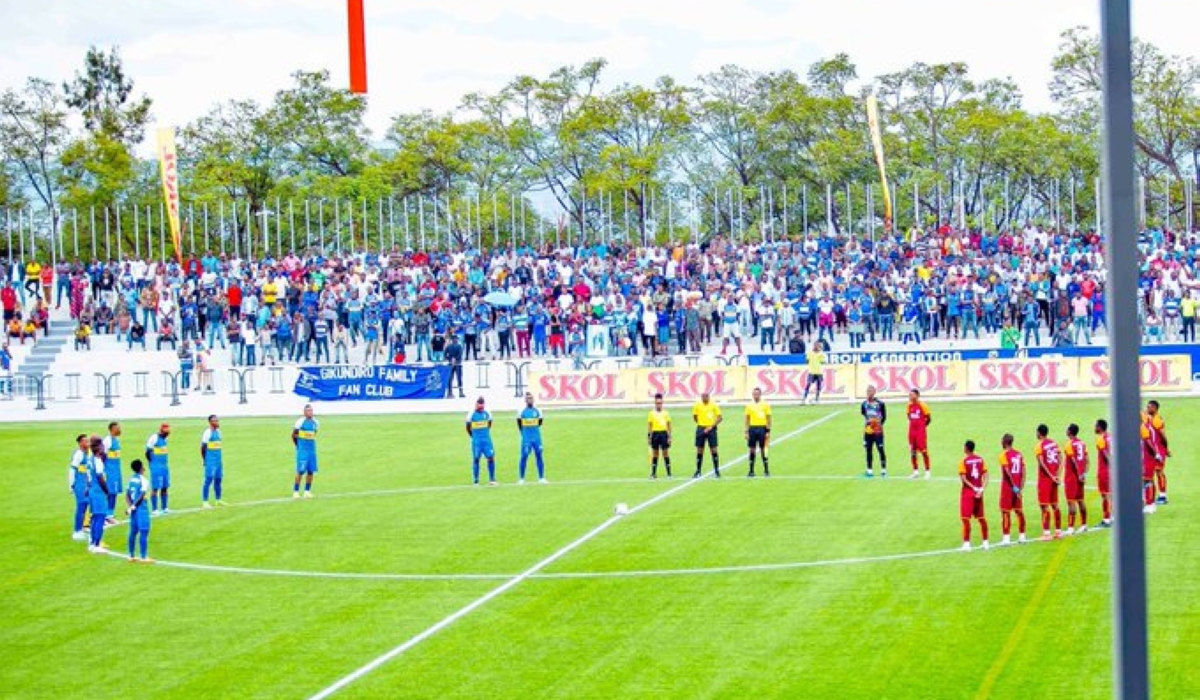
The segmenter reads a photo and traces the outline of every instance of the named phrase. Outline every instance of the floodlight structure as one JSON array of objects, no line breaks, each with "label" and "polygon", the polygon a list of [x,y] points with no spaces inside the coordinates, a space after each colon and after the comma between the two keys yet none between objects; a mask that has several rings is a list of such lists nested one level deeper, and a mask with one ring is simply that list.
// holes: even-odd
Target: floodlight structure
[{"label": "floodlight structure", "polygon": [[1149,698],[1148,651],[1144,517],[1142,513],[1139,416],[1141,401],[1139,379],[1140,334],[1135,301],[1138,290],[1137,232],[1135,226],[1135,189],[1130,0],[1100,0],[1103,101],[1103,165],[1109,294],[1108,323],[1111,330],[1108,350],[1112,371],[1109,412],[1113,435],[1113,462],[1115,505],[1113,548],[1113,573],[1114,697],[1123,700],[1145,700]]}]

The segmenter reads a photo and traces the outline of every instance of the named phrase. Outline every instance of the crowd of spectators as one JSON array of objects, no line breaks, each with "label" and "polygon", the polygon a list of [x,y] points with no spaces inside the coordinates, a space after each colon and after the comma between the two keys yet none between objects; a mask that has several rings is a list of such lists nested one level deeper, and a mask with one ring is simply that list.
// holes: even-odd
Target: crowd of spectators
[{"label": "crowd of spectators", "polygon": [[[211,362],[217,350],[233,365],[419,362],[441,362],[451,341],[461,345],[461,360],[580,356],[597,341],[611,355],[663,355],[707,352],[801,353],[816,339],[833,349],[856,350],[876,341],[918,345],[933,339],[976,338],[1007,347],[1089,344],[1106,323],[1104,243],[1095,232],[1063,232],[1033,227],[995,234],[942,227],[903,232],[873,242],[860,237],[813,235],[779,242],[740,244],[721,237],[705,243],[646,247],[595,245],[569,248],[366,252],[330,257],[319,252],[253,260],[212,253],[177,261],[138,260],[8,264],[0,293],[8,335],[21,341],[46,327],[51,291],[76,322],[75,349],[87,352],[97,335],[112,335],[128,350],[171,350],[184,369]],[[1146,342],[1194,342],[1200,234],[1150,230],[1140,234],[1141,272],[1138,312]]]}]

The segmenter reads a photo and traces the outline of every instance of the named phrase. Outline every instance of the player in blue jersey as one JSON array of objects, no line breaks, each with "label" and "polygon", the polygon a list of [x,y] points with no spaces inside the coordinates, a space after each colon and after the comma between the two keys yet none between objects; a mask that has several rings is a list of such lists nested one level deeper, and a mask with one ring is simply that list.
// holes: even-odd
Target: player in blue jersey
[{"label": "player in blue jersey", "polygon": [[200,444],[200,452],[204,469],[204,481],[202,489],[202,508],[211,509],[215,505],[209,502],[210,487],[212,490],[216,505],[226,505],[222,499],[223,469],[223,461],[222,438],[219,421],[217,415],[209,415],[208,420],[208,427],[202,434]]},{"label": "player in blue jersey", "polygon": [[[151,486],[144,474],[145,467],[142,461],[136,459],[131,462],[132,473],[125,491],[127,508],[126,512],[129,517],[128,553],[130,562],[152,563],[147,555],[150,526],[150,513],[146,498]],[[140,558],[135,558],[135,543],[139,545]]]},{"label": "player in blue jersey", "polygon": [[102,540],[106,520],[110,514],[108,510],[109,494],[105,473],[105,466],[103,456],[104,448],[102,439],[98,436],[92,436],[89,440],[89,454],[87,458],[89,483],[88,488],[89,507],[92,513],[89,552],[99,554],[105,553],[107,549]]},{"label": "player in blue jersey", "polygon": [[544,419],[543,412],[534,406],[534,397],[532,393],[527,392],[525,396],[526,405],[517,418],[517,423],[521,439],[521,444],[519,468],[519,483],[524,485],[527,460],[531,452],[535,455],[539,483],[546,483],[544,468],[543,447],[541,429]]},{"label": "player in blue jersey", "polygon": [[150,471],[152,515],[158,516],[169,512],[168,497],[168,492],[170,485],[170,474],[168,456],[168,440],[170,432],[170,426],[166,423],[162,423],[159,430],[148,438],[145,450],[145,456],[149,464]]},{"label": "player in blue jersey", "polygon": [[300,498],[300,485],[302,476],[305,480],[304,498],[311,498],[311,488],[314,474],[318,471],[318,464],[316,448],[316,436],[319,429],[319,423],[313,416],[313,407],[309,404],[303,408],[303,416],[295,423],[292,433],[292,440],[296,450],[296,472],[293,493],[293,498]]},{"label": "player in blue jersey", "polygon": [[76,541],[87,541],[88,537],[84,530],[84,523],[89,504],[88,497],[88,459],[90,452],[90,444],[88,436],[84,434],[79,434],[76,439],[77,448],[73,451],[68,472],[68,482],[69,492],[73,494],[75,507],[74,512],[72,539]]},{"label": "player in blue jersey", "polygon": [[109,519],[106,524],[111,526],[117,523],[112,517],[116,512],[116,503],[118,495],[123,491],[120,436],[122,432],[119,422],[110,422],[108,426],[109,434],[103,439],[103,457],[105,468],[105,475],[109,493],[109,500],[108,507]]},{"label": "player in blue jersey", "polygon": [[482,396],[477,399],[474,411],[469,414],[466,419],[466,432],[471,437],[473,483],[478,486],[479,480],[479,461],[481,456],[487,458],[489,481],[489,485],[495,486],[497,483],[495,479],[495,453],[491,435],[492,418],[490,414],[485,408],[485,400]]}]

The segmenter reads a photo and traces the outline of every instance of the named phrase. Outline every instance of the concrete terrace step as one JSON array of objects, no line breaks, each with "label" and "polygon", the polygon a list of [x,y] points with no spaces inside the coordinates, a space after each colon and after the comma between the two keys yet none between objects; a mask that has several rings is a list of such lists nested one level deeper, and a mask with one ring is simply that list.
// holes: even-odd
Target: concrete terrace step
[{"label": "concrete terrace step", "polygon": [[[22,357],[15,364],[16,371],[31,374],[45,374],[61,351],[73,338],[72,333],[74,326],[69,322],[52,318],[49,322],[49,335],[39,336],[36,341]],[[10,350],[14,349],[10,342]]]}]

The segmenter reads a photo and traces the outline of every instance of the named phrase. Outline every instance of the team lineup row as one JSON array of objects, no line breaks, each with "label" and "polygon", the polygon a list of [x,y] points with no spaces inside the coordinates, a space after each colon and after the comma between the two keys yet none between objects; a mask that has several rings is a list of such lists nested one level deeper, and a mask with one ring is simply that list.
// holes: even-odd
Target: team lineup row
[{"label": "team lineup row", "polygon": [[[119,496],[124,495],[125,514],[129,516],[128,552],[130,561],[149,562],[148,543],[151,517],[169,513],[169,491],[171,484],[169,461],[170,424],[164,423],[147,440],[144,449],[145,463],[140,459],[131,460],[128,482],[123,483],[122,462],[122,425],[116,421],[109,423],[107,436],[81,434],[76,437],[76,450],[72,453],[68,475],[68,490],[74,497],[73,540],[89,542],[89,552],[100,554],[108,552],[102,538],[106,526],[118,524],[115,518]],[[217,416],[211,414],[200,442],[200,453],[204,468],[203,503],[206,508],[222,504],[223,463],[220,424]],[[147,462],[149,466],[149,478],[145,475]],[[209,503],[210,491],[216,500]]]},{"label": "team lineup row", "polygon": [[[1037,425],[1034,451],[1037,473],[1038,504],[1041,511],[1042,539],[1061,538],[1064,534],[1059,506],[1059,490],[1061,485],[1068,507],[1068,525],[1065,535],[1086,531],[1088,526],[1084,487],[1089,474],[1089,448],[1079,436],[1080,427],[1073,422],[1066,427],[1066,442],[1061,446],[1049,436],[1049,426]],[[1150,399],[1141,415],[1140,438],[1144,512],[1153,514],[1158,504],[1168,503],[1165,464],[1170,452],[1158,401]],[[1011,544],[1011,525],[1015,514],[1018,526],[1018,542],[1025,542],[1026,534],[1023,495],[1027,473],[1025,457],[1014,446],[1015,437],[1007,432],[1001,439],[999,463],[1001,476],[999,505],[1002,519],[1002,545]],[[988,470],[974,440],[966,440],[958,470],[962,487],[960,497],[963,549],[971,549],[971,519],[978,521],[984,550],[989,547],[983,495],[989,481]],[[882,477],[887,475],[883,427],[887,419],[886,405],[876,397],[874,387],[867,387],[867,397],[859,407],[864,420],[864,448],[866,455],[866,478],[874,477],[873,455],[879,453]],[[930,467],[927,434],[932,415],[917,391],[912,390],[906,409],[912,473],[911,478],[918,478],[918,456],[922,458],[927,479]],[[1106,419],[1097,419],[1094,425],[1096,440],[1097,486],[1102,506],[1101,527],[1109,527],[1112,521],[1110,460],[1111,442]]]},{"label": "team lineup row", "polygon": [[[88,541],[91,553],[105,553],[104,527],[114,524],[118,498],[123,494],[129,522],[128,554],[131,561],[146,561],[151,517],[169,513],[170,468],[169,463],[170,424],[164,423],[145,441],[144,460],[133,459],[127,483],[122,474],[122,426],[112,421],[105,436],[78,434],[68,473],[68,488],[74,497],[73,540]],[[1089,473],[1088,447],[1079,436],[1079,426],[1073,423],[1066,427],[1066,442],[1061,446],[1050,437],[1047,425],[1037,425],[1035,453],[1043,539],[1063,537],[1058,488],[1062,487],[1068,504],[1068,535],[1088,529],[1084,489]],[[1170,452],[1158,401],[1150,400],[1140,418],[1144,511],[1149,513],[1168,501],[1165,464]],[[966,440],[958,469],[964,549],[970,549],[970,520],[978,520],[984,549],[989,546],[983,496],[989,481],[988,469],[973,440]],[[1018,542],[1025,542],[1026,528],[1023,499],[1027,469],[1025,458],[1014,446],[1013,434],[1004,434],[1000,445],[1002,544],[1009,544],[1014,515],[1018,526]],[[296,459],[293,498],[311,498],[313,478],[318,471],[316,440],[320,425],[308,404],[291,430]],[[756,459],[761,455],[763,477],[770,477],[768,449],[772,424],[771,408],[757,387],[743,410],[743,430],[748,450],[748,477],[756,477]],[[714,479],[720,477],[718,428],[724,420],[721,408],[705,392],[691,409],[695,430],[695,469],[691,478],[700,478],[706,449],[710,455]],[[222,440],[219,417],[211,414],[199,442],[203,467],[202,508],[224,505]],[[534,456],[539,483],[547,483],[541,430],[545,417],[529,392],[516,419],[521,441],[517,483],[524,484],[528,458]],[[486,459],[489,485],[497,485],[492,416],[481,396],[464,422],[471,443],[473,484],[480,484],[480,460]],[[861,406],[867,478],[874,478],[874,456],[879,455],[881,477],[887,478],[887,460],[883,440],[888,408],[871,386]],[[917,390],[911,391],[906,409],[912,476],[931,478],[927,430],[933,415]],[[657,479],[660,458],[668,478],[672,477],[670,452],[674,428],[662,394],[656,394],[646,420],[651,479]],[[1101,528],[1111,525],[1110,442],[1107,420],[1095,421],[1098,489],[1102,504]]]}]

